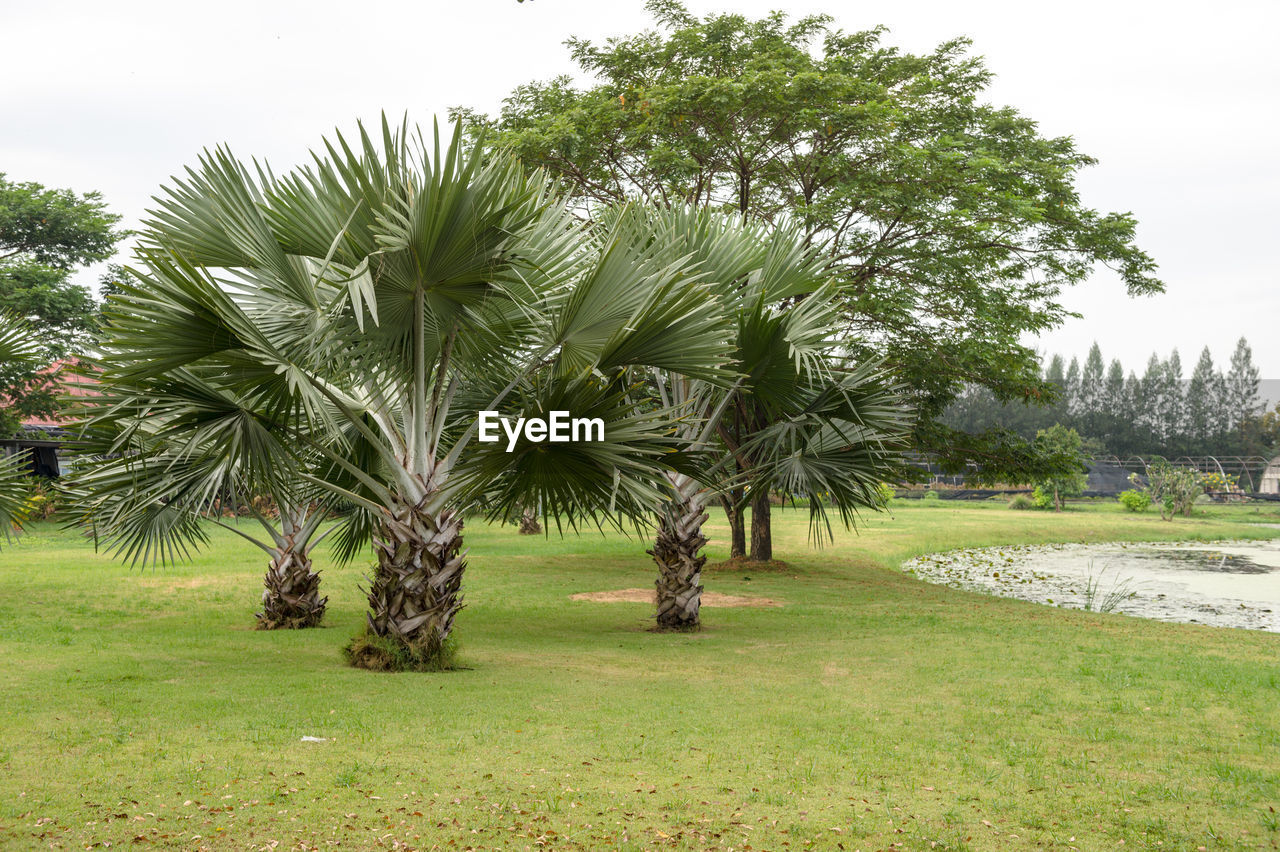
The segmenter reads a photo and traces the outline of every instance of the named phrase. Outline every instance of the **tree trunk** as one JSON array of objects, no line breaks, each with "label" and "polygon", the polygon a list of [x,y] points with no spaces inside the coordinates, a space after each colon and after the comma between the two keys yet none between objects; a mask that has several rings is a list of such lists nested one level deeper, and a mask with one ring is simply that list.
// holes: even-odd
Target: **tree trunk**
[{"label": "tree trunk", "polygon": [[751,547],[750,562],[768,562],[773,560],[771,530],[771,506],[769,502],[769,493],[767,488],[758,488],[752,496]]},{"label": "tree trunk", "polygon": [[733,489],[730,493],[730,498],[721,498],[729,522],[731,537],[730,559],[746,557],[745,517],[744,516],[745,508],[742,503],[742,489]]},{"label": "tree trunk", "polygon": [[459,514],[448,510],[433,514],[424,509],[430,495],[415,506],[401,503],[385,514],[374,544],[378,562],[368,590],[369,611],[367,619],[369,633],[388,640],[403,656],[388,666],[385,654],[380,657],[376,647],[365,645],[360,653],[352,653],[353,665],[371,668],[394,668],[439,669],[449,665],[449,650],[446,644],[458,611],[462,608],[461,581],[465,566],[465,553],[461,552],[463,520]]},{"label": "tree trunk", "polygon": [[538,519],[536,509],[527,507],[522,510],[519,525],[519,534],[524,535],[536,535],[541,534],[543,530]]},{"label": "tree trunk", "polygon": [[[664,507],[653,549],[647,551],[654,559],[659,571],[656,587],[657,622],[661,629],[690,630],[700,626],[701,572],[707,558],[699,553],[707,541],[700,530],[709,516],[705,510],[705,495],[699,490],[686,498],[677,487],[677,497]],[[686,490],[697,485],[686,479]]]},{"label": "tree trunk", "polygon": [[293,629],[319,626],[325,612],[327,597],[321,598],[319,592],[320,575],[311,570],[312,563],[306,548],[296,548],[292,535],[286,535],[284,545],[275,550],[264,579],[263,612],[256,614],[259,629]]}]

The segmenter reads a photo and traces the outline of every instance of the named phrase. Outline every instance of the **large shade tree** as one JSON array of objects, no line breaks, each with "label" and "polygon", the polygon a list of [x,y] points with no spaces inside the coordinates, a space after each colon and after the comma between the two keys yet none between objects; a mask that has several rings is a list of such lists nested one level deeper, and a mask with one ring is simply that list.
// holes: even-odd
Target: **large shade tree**
[{"label": "large shade tree", "polygon": [[589,82],[581,86],[568,77],[519,86],[492,119],[460,109],[498,145],[512,146],[530,166],[545,168],[560,179],[585,213],[627,197],[724,209],[771,222],[796,221],[833,262],[849,344],[863,355],[881,355],[909,390],[918,412],[913,443],[952,471],[972,466],[988,478],[1021,481],[1057,472],[1031,441],[1002,428],[971,435],[947,427],[939,416],[967,383],[987,387],[1001,400],[1048,400],[1053,390],[1041,379],[1035,353],[1019,341],[1055,326],[1071,315],[1058,299],[1063,289],[1084,280],[1098,264],[1114,269],[1131,295],[1161,291],[1152,259],[1135,244],[1135,219],[1129,214],[1098,212],[1083,203],[1076,189],[1077,174],[1094,161],[1068,137],[1043,136],[1034,121],[1011,108],[990,105],[983,99],[992,74],[960,38],[916,56],[885,45],[882,30],[848,33],[833,29],[824,15],[789,22],[781,13],[754,20],[736,13],[696,17],[676,0],[649,0],[659,28],[595,43],[571,38],[570,53]]},{"label": "large shade tree", "polygon": [[[135,284],[126,285],[107,328],[106,346],[126,356],[107,366],[106,381],[132,381],[185,367],[220,370],[230,393],[276,399],[280,409],[301,408],[305,428],[256,406],[280,441],[262,447],[258,467],[270,469],[274,453],[302,446],[323,456],[343,477],[300,475],[363,510],[370,523],[349,525],[342,547],[351,554],[371,538],[378,558],[368,588],[367,637],[352,646],[354,663],[435,667],[447,661],[467,557],[462,545],[463,513],[480,496],[497,516],[534,504],[555,521],[643,516],[662,500],[654,480],[671,455],[670,415],[642,402],[628,378],[636,368],[662,368],[711,380],[720,372],[729,352],[729,320],[710,290],[662,248],[668,240],[637,215],[616,215],[609,227],[585,229],[571,218],[540,175],[527,173],[513,158],[466,146],[459,130],[448,143],[384,123],[381,134],[329,141],[310,166],[279,176],[243,165],[224,149],[209,154],[163,195],[143,238]],[[559,410],[604,421],[604,441],[549,443],[527,431],[514,448],[477,441],[477,412],[484,409],[531,415]]]}]

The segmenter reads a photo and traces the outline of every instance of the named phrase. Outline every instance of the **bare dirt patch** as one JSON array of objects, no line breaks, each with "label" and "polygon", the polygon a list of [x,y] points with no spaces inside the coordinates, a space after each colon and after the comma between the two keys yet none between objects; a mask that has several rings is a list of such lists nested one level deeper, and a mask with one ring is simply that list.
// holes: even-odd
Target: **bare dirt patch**
[{"label": "bare dirt patch", "polygon": [[[655,604],[655,593],[653,589],[631,588],[618,590],[572,594],[569,599],[607,603],[626,602]],[[761,597],[729,595],[713,592],[704,592],[701,597],[701,605],[705,607],[718,608],[743,607],[781,607],[783,602]]]}]

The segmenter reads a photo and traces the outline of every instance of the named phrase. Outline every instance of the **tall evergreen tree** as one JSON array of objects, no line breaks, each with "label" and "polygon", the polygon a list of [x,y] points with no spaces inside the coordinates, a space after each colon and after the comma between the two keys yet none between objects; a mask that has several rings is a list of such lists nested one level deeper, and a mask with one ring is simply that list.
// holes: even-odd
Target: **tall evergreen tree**
[{"label": "tall evergreen tree", "polygon": [[1141,380],[1141,391],[1142,407],[1139,413],[1139,421],[1144,427],[1151,440],[1156,443],[1162,443],[1166,436],[1161,411],[1165,373],[1163,365],[1158,355],[1153,352],[1148,361],[1147,368]]},{"label": "tall evergreen tree", "polygon": [[1163,364],[1164,377],[1161,384],[1160,417],[1164,427],[1163,432],[1163,455],[1181,455],[1187,432],[1185,398],[1183,384],[1183,371],[1179,351],[1175,348],[1168,359]]},{"label": "tall evergreen tree", "polygon": [[1070,363],[1065,376],[1065,384],[1062,399],[1063,403],[1062,408],[1067,420],[1074,423],[1080,412],[1081,372],[1078,359],[1073,357]]},{"label": "tall evergreen tree", "polygon": [[1104,431],[1103,414],[1104,374],[1104,363],[1099,344],[1095,341],[1091,347],[1081,374],[1078,402],[1079,412],[1078,421],[1080,429],[1085,435],[1098,436]]},{"label": "tall evergreen tree", "polygon": [[1232,356],[1229,369],[1225,379],[1224,402],[1224,411],[1229,428],[1238,430],[1241,424],[1259,413],[1261,408],[1258,385],[1259,381],[1259,372],[1252,362],[1252,351],[1246,339],[1241,337]]},{"label": "tall evergreen tree", "polygon": [[1125,393],[1125,377],[1122,365],[1118,359],[1113,359],[1108,369],[1101,398],[1102,406],[1102,422],[1104,426],[1104,433],[1102,437],[1108,450],[1115,452],[1114,446],[1131,415]]},{"label": "tall evergreen tree", "polygon": [[1044,378],[1045,383],[1051,387],[1056,397],[1045,413],[1052,418],[1051,422],[1065,422],[1066,403],[1065,394],[1066,387],[1065,368],[1065,362],[1060,354],[1054,354],[1051,359],[1045,371]]},{"label": "tall evergreen tree", "polygon": [[1060,390],[1065,383],[1065,375],[1064,360],[1060,354],[1053,355],[1045,372],[1045,379],[1046,383],[1056,384]]},{"label": "tall evergreen tree", "polygon": [[1125,381],[1124,393],[1126,418],[1116,442],[1115,452],[1119,455],[1135,454],[1144,446],[1149,434],[1145,414],[1147,407],[1143,384],[1131,370]]},{"label": "tall evergreen tree", "polygon": [[1199,357],[1187,387],[1186,398],[1186,419],[1188,443],[1194,453],[1201,454],[1210,452],[1210,441],[1217,428],[1217,394],[1215,386],[1215,371],[1210,350],[1206,345]]}]

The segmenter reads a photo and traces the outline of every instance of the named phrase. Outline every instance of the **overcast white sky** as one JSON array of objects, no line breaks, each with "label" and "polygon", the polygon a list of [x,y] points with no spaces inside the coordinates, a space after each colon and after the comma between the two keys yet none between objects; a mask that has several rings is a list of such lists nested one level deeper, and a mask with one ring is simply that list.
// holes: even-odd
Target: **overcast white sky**
[{"label": "overcast white sky", "polygon": [[[515,84],[574,71],[561,42],[571,34],[600,39],[649,27],[642,0],[471,0],[467,2],[243,2],[0,2],[0,169],[12,179],[100,192],[134,226],[157,188],[207,146],[226,142],[242,157],[266,157],[277,171],[302,160],[325,132],[386,112],[426,123],[456,104],[493,111]],[[1066,303],[1085,316],[1035,343],[1044,351],[1083,355],[1096,338],[1106,355],[1141,373],[1149,353],[1179,347],[1187,373],[1206,343],[1221,366],[1243,332],[1266,379],[1280,379],[1280,275],[1273,255],[1280,222],[1280,158],[1280,68],[1273,55],[1279,2],[1186,3],[1085,0],[1066,4],[933,0],[854,4],[843,0],[690,0],[693,12],[827,12],[847,31],[886,24],[889,43],[920,52],[951,36],[967,35],[998,76],[989,99],[1016,106],[1052,134],[1070,134],[1101,163],[1085,173],[1079,187],[1089,206],[1136,213],[1140,242],[1159,262],[1168,294],[1132,301],[1105,271],[1071,293]]]}]

